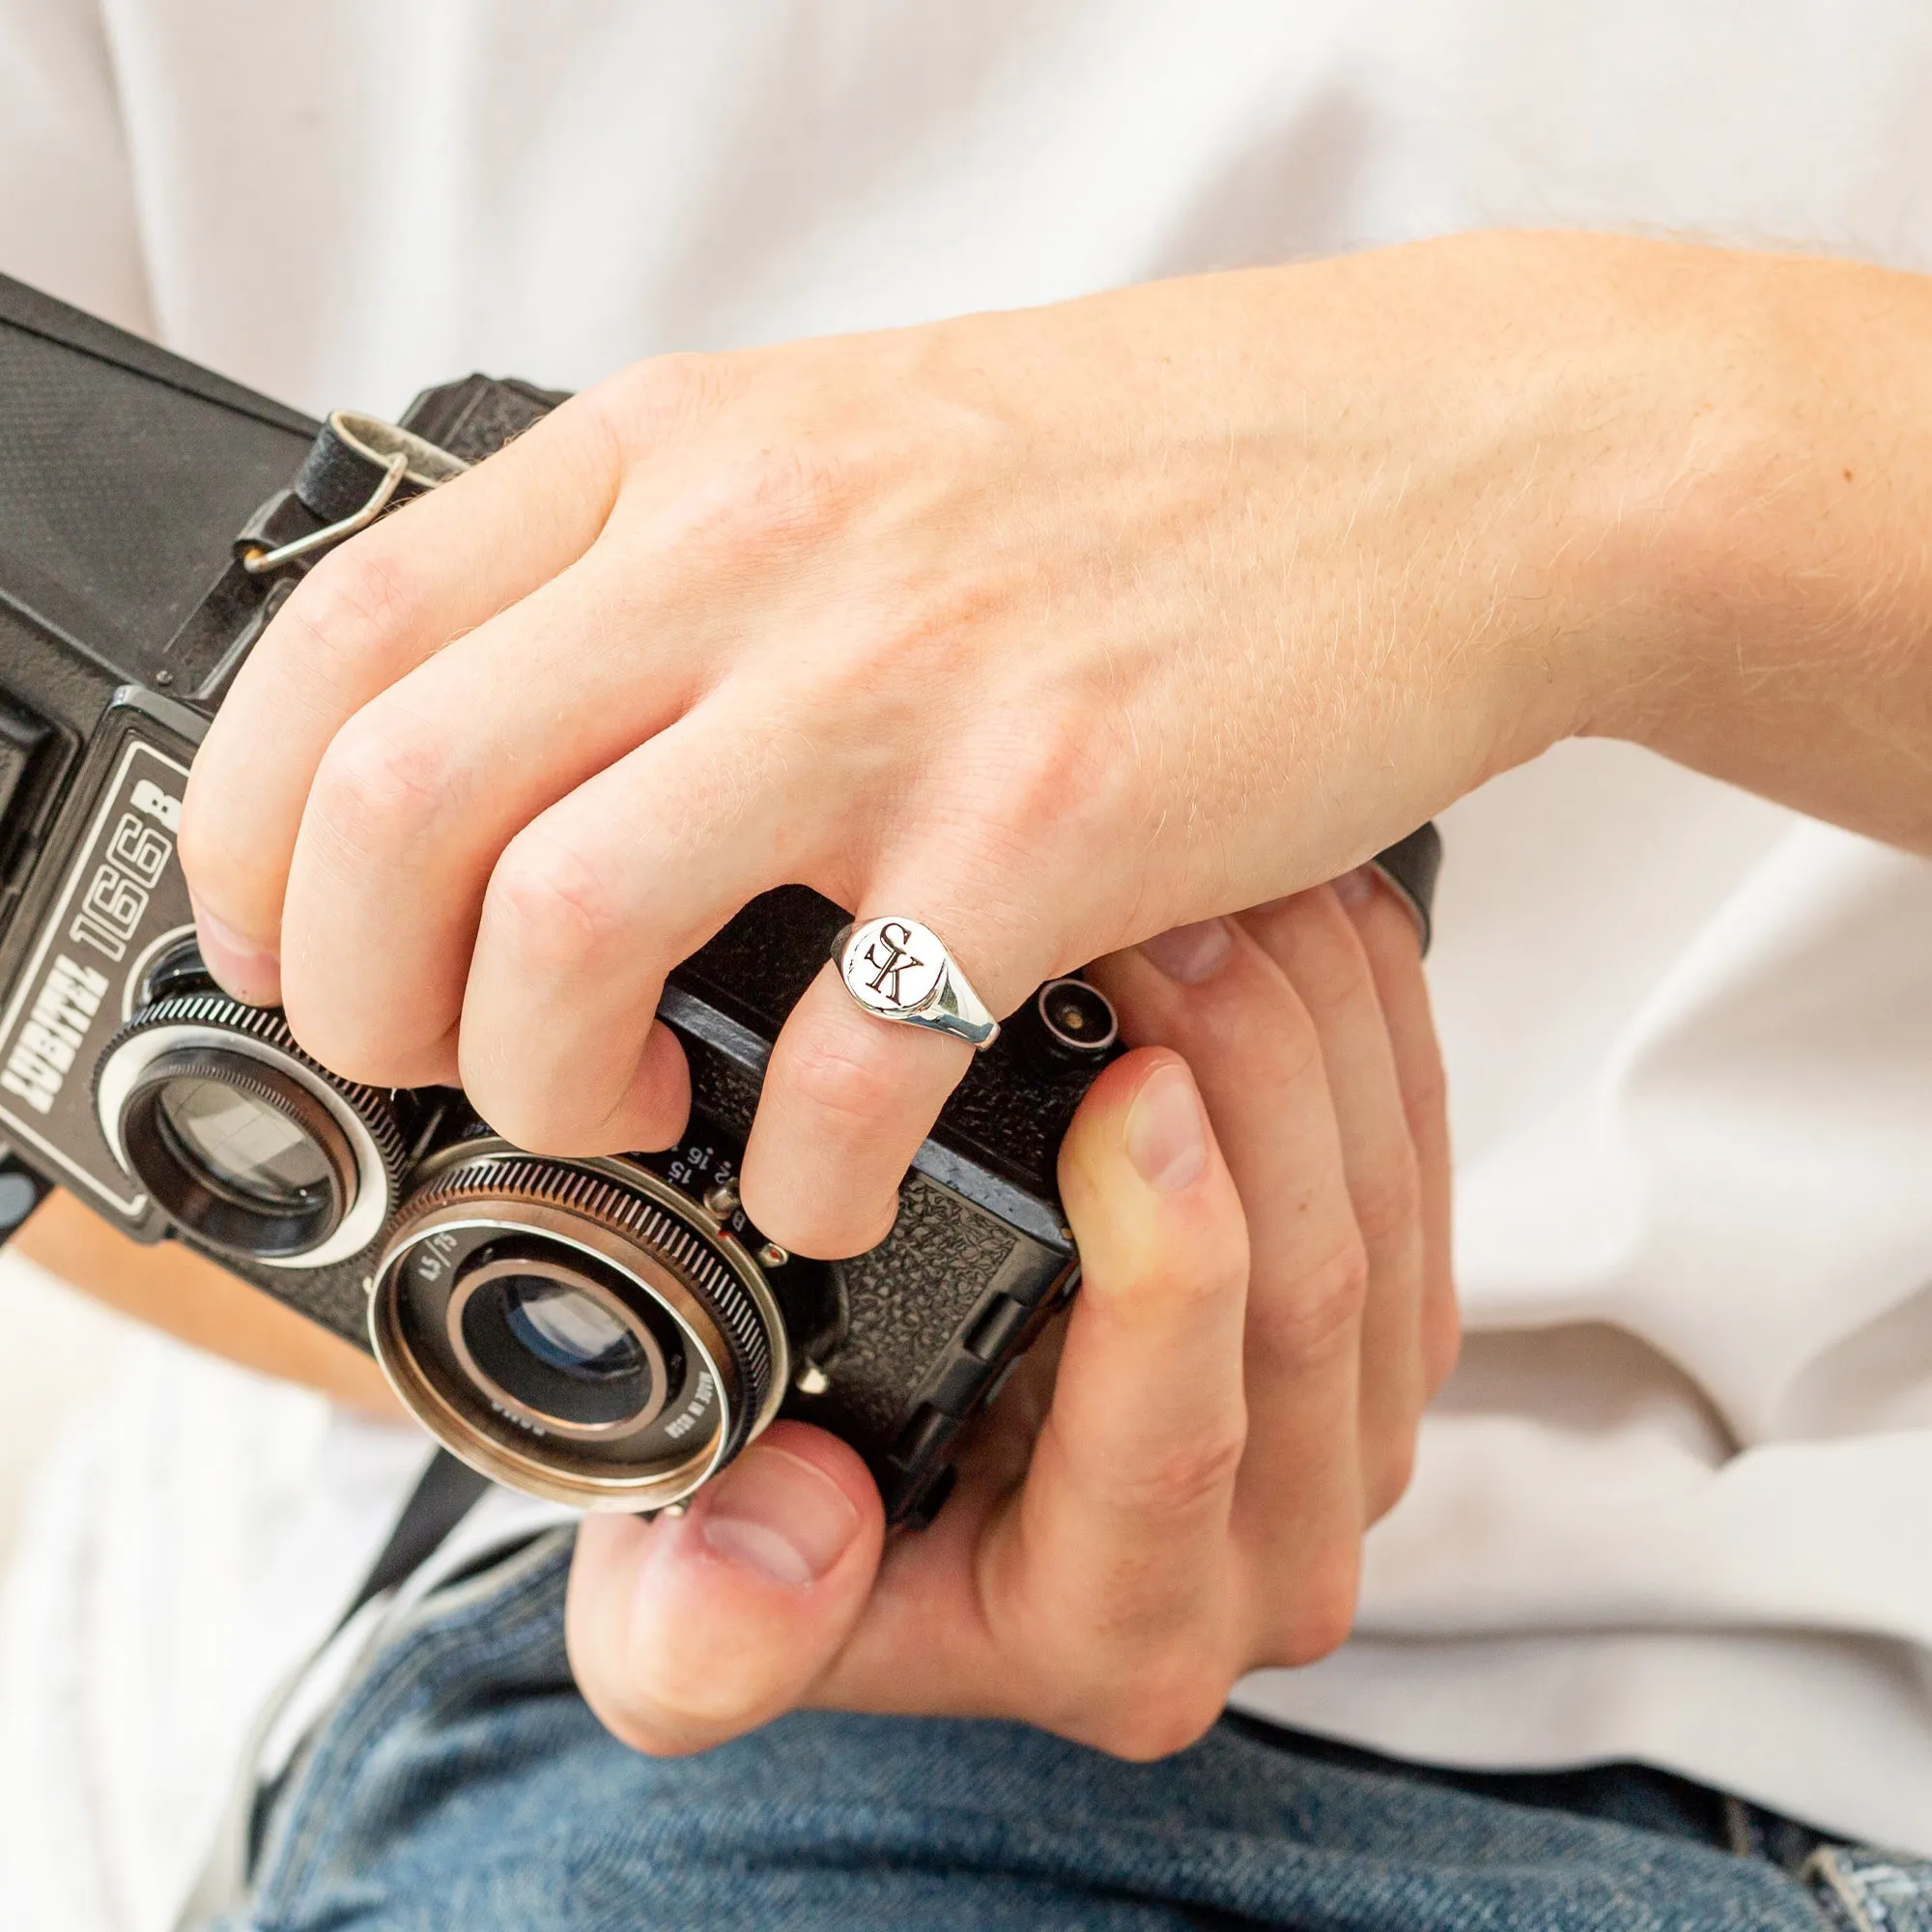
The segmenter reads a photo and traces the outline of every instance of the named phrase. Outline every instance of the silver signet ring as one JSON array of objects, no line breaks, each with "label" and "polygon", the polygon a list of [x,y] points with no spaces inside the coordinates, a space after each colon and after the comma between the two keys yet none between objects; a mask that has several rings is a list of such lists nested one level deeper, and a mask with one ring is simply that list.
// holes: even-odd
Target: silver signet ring
[{"label": "silver signet ring", "polygon": [[870,919],[843,929],[834,943],[833,953],[846,990],[865,1010],[882,1019],[949,1034],[979,1049],[992,1044],[1000,1027],[930,928],[912,919],[893,916]]}]

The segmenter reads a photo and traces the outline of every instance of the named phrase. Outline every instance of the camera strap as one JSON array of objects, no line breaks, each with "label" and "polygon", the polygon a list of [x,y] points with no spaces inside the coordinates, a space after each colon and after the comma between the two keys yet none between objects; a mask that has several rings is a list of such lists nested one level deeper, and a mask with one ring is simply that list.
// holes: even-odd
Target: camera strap
[{"label": "camera strap", "polygon": [[318,434],[293,486],[297,497],[324,525],[337,524],[359,514],[398,462],[402,469],[388,500],[398,503],[423,494],[472,466],[412,431],[356,412],[337,411],[328,417]]},{"label": "camera strap", "polygon": [[1416,923],[1422,952],[1427,955],[1433,933],[1433,900],[1442,856],[1442,838],[1434,823],[1430,821],[1392,846],[1375,855],[1369,864],[1406,903]]},{"label": "camera strap", "polygon": [[258,1784],[257,1772],[263,1750],[303,1679],[372,1602],[401,1585],[440,1547],[490,1484],[442,1449],[435,1452],[397,1519],[388,1539],[350,1604],[327,1638],[291,1669],[265,1703],[252,1725],[213,1839],[174,1932],[197,1932],[211,1920],[234,1910],[245,1897],[265,1800],[270,1795]]},{"label": "camera strap", "polygon": [[397,1587],[440,1548],[488,1488],[490,1480],[440,1448],[432,1457],[392,1527],[390,1535],[334,1629],[337,1634],[376,1598]]},{"label": "camera strap", "polygon": [[370,525],[394,505],[421,495],[469,469],[472,465],[414,432],[356,412],[333,412],[319,431],[291,490],[280,492],[259,509],[236,539],[236,554],[250,576],[267,576],[323,553]]},{"label": "camera strap", "polygon": [[247,574],[260,579],[301,564],[372,524],[388,509],[439,486],[481,461],[568,398],[561,392],[545,390],[518,380],[473,376],[424,392],[412,402],[400,426],[358,412],[335,411],[319,429],[295,483],[261,505],[235,539],[234,553]]}]

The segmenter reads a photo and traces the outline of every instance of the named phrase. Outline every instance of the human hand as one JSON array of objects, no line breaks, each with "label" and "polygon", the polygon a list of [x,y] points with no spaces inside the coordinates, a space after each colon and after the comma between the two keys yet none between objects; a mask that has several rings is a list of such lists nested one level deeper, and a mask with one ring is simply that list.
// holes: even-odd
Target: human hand
[{"label": "human hand", "polygon": [[1172,935],[1096,967],[1139,1048],[1102,1073],[1064,1143],[1060,1180],[1086,1271],[1059,1348],[1037,1347],[967,1445],[956,1489],[932,1528],[886,1543],[879,1496],[851,1448],[806,1424],[779,1422],[675,1519],[590,1517],[581,1525],[568,1606],[571,1656],[584,1696],[619,1738],[657,1754],[703,1748],[800,1705],[1017,1718],[1128,1757],[1184,1747],[1217,1718],[1233,1681],[1251,1667],[1310,1662],[1343,1640],[1352,1616],[1361,1534],[1406,1486],[1420,1412],[1456,1355],[1441,1078],[1411,922],[1390,894],[1357,876],[1235,920]]},{"label": "human hand", "polygon": [[[497,456],[347,544],[305,580],[243,668],[195,763],[181,840],[211,968],[242,997],[283,1001],[297,1037],[340,1074],[384,1086],[458,1081],[499,1132],[533,1151],[588,1153],[668,1145],[687,1105],[683,1060],[653,1013],[665,974],[761,888],[802,880],[862,917],[909,913],[935,927],[994,1012],[1009,1012],[1039,980],[1155,932],[1332,877],[1577,722],[1577,653],[1551,640],[1603,629],[1572,562],[1605,563],[1567,480],[1603,443],[1594,384],[1622,380],[1615,286],[1492,237],[1303,268],[1217,276],[888,335],[640,364],[565,406]],[[962,1044],[861,1013],[827,968],[779,1038],[743,1169],[747,1209],[780,1242],[807,1255],[851,1254],[883,1236],[906,1165],[968,1057]],[[1652,614],[1621,580],[1614,620],[1639,628]]]}]

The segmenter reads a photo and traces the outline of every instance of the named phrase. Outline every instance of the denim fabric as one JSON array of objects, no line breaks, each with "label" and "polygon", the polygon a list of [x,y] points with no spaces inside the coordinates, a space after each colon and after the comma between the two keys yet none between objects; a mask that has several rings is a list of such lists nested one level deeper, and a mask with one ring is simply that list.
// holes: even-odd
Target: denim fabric
[{"label": "denim fabric", "polygon": [[800,1714],[697,1758],[654,1762],[610,1740],[571,1687],[561,1615],[568,1548],[551,1541],[430,1600],[371,1662],[293,1770],[266,1826],[251,1910],[221,1921],[225,1932],[642,1932],[659,1927],[852,1932],[918,1927],[937,1932],[1140,1932],[1257,1926],[1349,1932],[1895,1932],[1932,1928],[1928,1867],[1843,1849],[1683,1780],[1627,1766],[1551,1776],[1482,1777],[1421,1770],[1231,1718],[1195,1747],[1155,1765],[1128,1765],[1015,1724]]}]

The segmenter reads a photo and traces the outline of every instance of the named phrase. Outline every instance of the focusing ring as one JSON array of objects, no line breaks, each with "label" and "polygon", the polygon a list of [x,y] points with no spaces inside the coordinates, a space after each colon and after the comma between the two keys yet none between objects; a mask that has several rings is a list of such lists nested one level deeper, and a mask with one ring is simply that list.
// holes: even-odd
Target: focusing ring
[{"label": "focusing ring", "polygon": [[[374,1182],[382,1190],[382,1209],[354,1243],[357,1254],[384,1235],[394,1218],[408,1150],[390,1093],[337,1077],[298,1046],[279,1009],[251,1007],[215,991],[170,995],[141,1009],[111,1036],[96,1064],[92,1086],[96,1112],[108,1142],[125,1161],[126,1155],[118,1120],[109,1121],[102,1103],[103,1090],[126,1048],[165,1029],[185,1044],[219,1051],[224,1047],[245,1058],[248,1045],[260,1049],[266,1065],[308,1076],[305,1082],[320,1095],[327,1095],[351,1116],[364,1145],[358,1151],[358,1196]],[[324,1265],[349,1257],[319,1252],[289,1258],[259,1257],[272,1265]],[[353,1206],[344,1222],[356,1218]]]},{"label": "focusing ring", "polygon": [[446,1208],[510,1200],[539,1205],[580,1217],[648,1251],[676,1275],[714,1317],[740,1386],[722,1461],[735,1454],[764,1411],[773,1387],[774,1360],[767,1323],[738,1274],[708,1238],[673,1212],[606,1173],[529,1154],[484,1154],[449,1169],[409,1198],[410,1218]]}]

